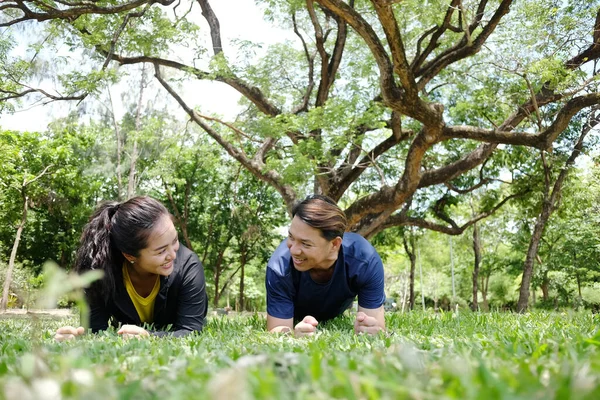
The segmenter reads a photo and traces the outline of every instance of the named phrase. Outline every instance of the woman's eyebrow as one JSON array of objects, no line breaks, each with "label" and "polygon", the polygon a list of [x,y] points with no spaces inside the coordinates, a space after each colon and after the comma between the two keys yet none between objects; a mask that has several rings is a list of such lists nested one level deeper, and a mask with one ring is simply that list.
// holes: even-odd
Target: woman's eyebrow
[{"label": "woman's eyebrow", "polygon": [[165,245],[155,248],[153,251],[157,251],[167,247],[168,245],[169,244]]},{"label": "woman's eyebrow", "polygon": [[[169,245],[167,244],[162,246],[161,246],[154,249],[153,251],[157,251],[167,247]],[[178,238],[178,234],[176,233],[174,238],[173,241],[177,240]]]}]

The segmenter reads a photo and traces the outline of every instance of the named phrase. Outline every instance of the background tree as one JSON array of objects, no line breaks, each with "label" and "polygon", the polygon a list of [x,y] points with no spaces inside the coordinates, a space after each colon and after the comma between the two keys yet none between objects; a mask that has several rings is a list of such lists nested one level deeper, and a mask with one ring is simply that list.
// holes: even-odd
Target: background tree
[{"label": "background tree", "polygon": [[580,155],[584,146],[584,140],[588,134],[598,123],[595,110],[585,121],[584,125],[581,127],[580,132],[573,148],[568,157],[564,162],[558,161],[559,166],[555,181],[552,178],[552,166],[549,165],[543,152],[541,157],[544,177],[544,186],[541,210],[535,224],[527,252],[525,262],[523,268],[523,274],[517,306],[517,311],[522,312],[527,309],[530,292],[530,285],[535,259],[538,254],[539,245],[546,225],[551,215],[557,206],[558,200],[561,194],[562,186],[570,169],[579,155]]},{"label": "background tree", "polygon": [[218,306],[223,295],[231,290],[237,278],[237,304],[240,309],[245,309],[245,286],[247,271],[249,267],[264,269],[272,248],[277,245],[278,238],[282,238],[274,229],[284,224],[280,201],[272,189],[266,186],[244,170],[194,128],[189,126],[163,143],[163,151],[160,160],[148,171],[148,175],[160,177],[162,184],[153,189],[154,195],[164,201],[172,211],[186,245],[197,252],[208,273],[207,278],[214,306]]},{"label": "background tree", "polygon": [[[600,56],[596,26],[597,2],[526,1],[423,3],[418,1],[390,2],[386,1],[296,0],[265,1],[269,18],[296,33],[298,42],[274,45],[256,62],[227,54],[218,17],[207,0],[189,3],[189,13],[181,14],[180,3],[137,0],[114,5],[100,1],[86,8],[74,3],[57,8],[41,2],[6,2],[0,26],[16,26],[30,20],[45,21],[45,47],[60,40],[91,51],[89,60],[97,66],[65,73],[61,98],[84,96],[96,92],[101,81],[115,76],[115,66],[128,66],[146,63],[153,66],[155,78],[189,117],[252,174],[277,190],[288,208],[307,192],[321,192],[345,203],[351,229],[369,237],[385,228],[398,225],[413,225],[459,234],[474,221],[457,224],[442,220],[411,217],[406,204],[412,204],[412,208],[433,207],[441,185],[450,185],[458,197],[486,184],[498,173],[502,151],[498,144],[519,145],[548,150],[579,111],[597,104],[600,99],[588,65]],[[215,80],[238,90],[248,108],[234,123],[227,123],[197,111],[178,82],[192,79]],[[210,27],[210,47],[201,44],[193,18],[200,12]],[[12,97],[41,92],[25,91],[21,79],[6,79]],[[7,69],[25,60],[8,60]],[[178,53],[179,43],[190,49]]]},{"label": "background tree", "polygon": [[[4,282],[2,295],[2,299],[0,303],[0,310],[5,310],[7,306],[10,287],[12,280],[12,274],[15,263],[16,255],[21,238],[22,233],[26,223],[30,200],[28,189],[37,181],[49,173],[49,169],[54,166],[51,164],[44,166],[42,170],[34,176],[28,171],[22,173],[23,176],[23,180],[20,186],[8,184],[9,187],[18,191],[22,200],[22,214],[20,222],[18,223],[14,241]],[[15,174],[14,168],[16,163],[11,163],[8,171],[13,178],[19,174]]]},{"label": "background tree", "polygon": [[[484,219],[523,193],[524,186],[545,187],[536,171],[551,148],[561,161],[565,149],[572,149],[576,142],[577,121],[600,101],[593,65],[600,55],[599,1],[562,2],[553,0],[453,2],[321,0],[260,0],[269,21],[293,33],[297,39],[271,45],[255,57],[258,44],[245,41],[225,42],[218,16],[208,0],[185,2],[133,0],[115,4],[105,1],[55,5],[39,0],[24,2],[8,0],[1,5],[0,26],[10,28],[0,44],[0,102],[7,110],[25,98],[43,102],[73,99],[89,101],[101,98],[107,86],[148,67],[155,76],[142,90],[131,90],[130,111],[124,118],[91,122],[84,130],[96,132],[104,141],[94,169],[112,171],[98,183],[96,195],[113,198],[121,194],[120,165],[127,165],[138,193],[154,193],[180,210],[180,224],[187,232],[189,244],[207,256],[216,302],[239,266],[231,249],[241,249],[236,239],[248,230],[233,224],[237,189],[245,180],[239,170],[229,168],[231,159],[279,194],[289,212],[295,200],[312,191],[333,196],[346,210],[352,229],[369,238],[389,228],[411,226],[459,236],[477,221],[485,242]],[[180,138],[181,126],[170,112],[139,102],[139,95],[157,87],[163,92],[159,97],[182,109],[189,120],[223,150],[214,184],[220,191],[206,201],[185,186],[196,179],[189,168],[180,175],[151,173],[175,140],[196,150],[196,160],[203,160],[211,150]],[[187,89],[194,80],[215,81],[238,91],[244,111],[232,120],[209,114],[197,106],[198,94]],[[509,282],[515,272],[516,249],[526,252],[519,243],[529,243],[538,197],[533,195],[521,200],[523,215],[517,217],[515,246],[489,265],[498,266],[498,282]],[[434,234],[428,236],[437,247],[422,247],[425,273],[430,267],[445,275],[448,267],[447,241]],[[459,295],[464,299],[475,294],[470,265],[459,257],[456,267]],[[472,193],[486,195],[473,212],[463,212]],[[73,64],[57,50],[66,44],[78,62]],[[42,89],[37,80],[50,76],[56,90]],[[509,171],[515,184],[508,186],[499,181]],[[201,14],[210,29],[200,30],[197,22]],[[209,247],[196,247],[206,241],[208,231],[212,236]],[[525,268],[523,284],[529,286],[530,272]],[[487,270],[484,249],[481,271]],[[563,268],[565,260],[556,260],[556,268]],[[195,163],[189,154],[182,159]]]},{"label": "background tree", "polygon": [[[53,182],[61,182],[73,178],[75,170],[74,166],[75,160],[73,148],[74,142],[67,137],[57,140],[47,136],[28,132],[20,133],[3,130],[0,134],[0,140],[2,151],[2,170],[0,201],[7,223],[3,235],[4,241],[12,241],[10,256],[4,280],[2,299],[0,307],[3,311],[7,306],[13,270],[17,259],[17,252],[21,243],[23,233],[27,223],[42,224],[58,214],[62,198],[55,190]],[[56,241],[59,248],[65,244],[60,235],[69,232],[57,231]],[[65,254],[61,252],[61,257],[56,259],[65,258]],[[25,239],[27,249],[31,247]]]}]

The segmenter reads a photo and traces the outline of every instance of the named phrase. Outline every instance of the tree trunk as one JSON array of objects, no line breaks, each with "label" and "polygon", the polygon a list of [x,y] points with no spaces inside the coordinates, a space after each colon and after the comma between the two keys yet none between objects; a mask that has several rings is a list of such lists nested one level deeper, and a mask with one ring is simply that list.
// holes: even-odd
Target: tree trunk
[{"label": "tree trunk", "polygon": [[404,273],[402,274],[403,278],[402,291],[401,310],[404,314],[406,308],[409,288],[410,284],[408,277]]},{"label": "tree trunk", "polygon": [[552,204],[551,200],[545,200],[542,207],[542,211],[537,220],[535,226],[528,249],[523,269],[523,275],[519,293],[519,299],[517,305],[517,311],[522,312],[526,311],[529,303],[530,287],[531,279],[533,275],[533,269],[540,242],[547,222],[551,214]]},{"label": "tree trunk", "polygon": [[[225,294],[227,289],[232,282],[236,274],[240,271],[242,266],[239,266],[228,278],[223,285],[219,291],[218,295],[219,299]],[[229,307],[229,292],[227,292],[227,304]]]},{"label": "tree trunk", "polygon": [[221,267],[224,255],[224,248],[218,255],[215,265],[214,272],[214,278],[215,292],[213,302],[214,307],[218,307],[218,303],[220,299],[220,295],[219,286],[221,272]]},{"label": "tree trunk", "polygon": [[582,299],[581,286],[581,278],[579,273],[577,270],[577,252],[574,252],[573,257],[573,264],[575,268],[575,275],[577,284],[579,299],[580,303]]},{"label": "tree trunk", "polygon": [[528,306],[531,279],[533,274],[533,267],[545,226],[551,215],[561,191],[563,183],[571,166],[572,166],[579,155],[583,146],[583,142],[587,134],[598,122],[596,116],[590,116],[581,133],[575,145],[571,154],[565,163],[552,187],[551,195],[550,169],[546,163],[543,150],[541,156],[543,162],[545,177],[545,186],[542,206],[542,210],[536,222],[534,230],[532,235],[523,269],[523,276],[519,293],[519,299],[517,305],[517,312],[525,312]]},{"label": "tree trunk", "polygon": [[18,226],[9,261],[4,283],[2,296],[2,300],[0,304],[0,310],[5,311],[8,305],[8,300],[10,289],[10,285],[12,281],[12,273],[14,268],[17,250],[19,245],[22,232],[26,223],[27,218],[28,206],[28,198],[25,193],[25,188],[22,189],[23,206],[23,210],[21,222]]},{"label": "tree trunk", "polygon": [[69,252],[64,249],[61,249],[61,254],[59,264],[61,267],[66,269],[68,265],[68,260]]},{"label": "tree trunk", "polygon": [[241,251],[240,264],[241,264],[240,269],[239,293],[239,299],[240,311],[244,311],[245,307],[244,290],[245,268],[245,266],[247,259],[247,251],[243,250]]},{"label": "tree trunk", "polygon": [[413,311],[415,304],[415,293],[414,289],[416,265],[415,242],[413,235],[409,231],[409,240],[405,237],[406,233],[403,234],[403,242],[405,251],[409,257],[410,263],[409,286],[409,309]]},{"label": "tree trunk", "polygon": [[481,276],[481,281],[482,303],[482,310],[486,312],[489,311],[489,306],[487,297],[489,284],[489,279],[491,274],[492,273]]},{"label": "tree trunk", "polygon": [[142,64],[142,71],[140,83],[140,89],[136,111],[135,126],[136,135],[134,139],[133,145],[130,156],[130,166],[128,182],[127,199],[134,197],[136,192],[136,172],[138,155],[138,140],[137,136],[141,129],[141,117],[143,94],[146,83],[145,82],[145,64]]},{"label": "tree trunk", "polygon": [[134,141],[132,150],[130,156],[130,166],[128,182],[127,199],[134,197],[136,189],[135,180],[137,160],[138,155],[137,154],[137,137]]},{"label": "tree trunk", "polygon": [[43,176],[48,173],[48,170],[54,165],[50,164],[34,178],[29,181],[25,180],[22,185],[20,191],[21,197],[23,200],[23,210],[22,219],[19,225],[18,225],[15,239],[11,253],[8,266],[3,289],[2,298],[0,302],[0,310],[4,311],[8,304],[8,299],[14,266],[15,263],[17,250],[20,242],[21,235],[26,223],[28,210],[28,203],[29,199],[26,192],[27,186],[38,180]]},{"label": "tree trunk", "polygon": [[122,201],[123,192],[122,171],[122,162],[123,144],[123,140],[119,125],[118,124],[114,110],[114,105],[111,93],[109,88],[108,92],[111,109],[113,123],[115,134],[117,148],[116,149],[116,153],[117,161],[116,165],[117,185],[117,199],[119,202]]},{"label": "tree trunk", "polygon": [[478,225],[476,222],[473,226],[473,239],[474,261],[474,267],[472,277],[473,288],[472,292],[473,296],[472,305],[472,310],[477,312],[478,308],[478,282],[481,260],[480,234],[479,233]]},{"label": "tree trunk", "polygon": [[415,306],[415,280],[416,262],[416,258],[413,253],[413,257],[411,257],[410,262],[411,263],[409,279],[409,306],[410,310],[413,310]]},{"label": "tree trunk", "polygon": [[546,271],[543,276],[541,285],[540,285],[542,292],[542,297],[544,302],[547,302],[549,299],[549,281],[548,276]]}]

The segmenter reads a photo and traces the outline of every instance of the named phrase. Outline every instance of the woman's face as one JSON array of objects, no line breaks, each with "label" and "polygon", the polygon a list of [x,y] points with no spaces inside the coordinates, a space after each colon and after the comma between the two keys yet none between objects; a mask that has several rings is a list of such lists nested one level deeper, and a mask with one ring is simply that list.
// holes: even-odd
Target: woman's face
[{"label": "woman's face", "polygon": [[170,216],[164,215],[159,220],[150,234],[148,240],[148,244],[146,248],[142,249],[137,257],[128,256],[128,260],[134,259],[132,266],[139,274],[155,274],[165,276],[170,275],[173,270],[173,264],[176,257],[176,253],[179,247],[178,235]]}]

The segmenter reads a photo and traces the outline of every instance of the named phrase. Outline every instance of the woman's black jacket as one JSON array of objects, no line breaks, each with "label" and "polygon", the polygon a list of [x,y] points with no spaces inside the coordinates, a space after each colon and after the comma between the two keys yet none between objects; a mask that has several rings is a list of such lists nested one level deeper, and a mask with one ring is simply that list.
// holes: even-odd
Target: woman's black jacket
[{"label": "woman's black jacket", "polygon": [[[155,300],[153,329],[149,330],[152,335],[162,336],[171,333],[175,336],[183,336],[191,332],[200,332],[205,324],[208,302],[205,285],[205,279],[203,267],[196,254],[183,245],[179,245],[172,273],[168,276],[160,276],[160,289]],[[94,333],[108,328],[109,324],[115,327],[127,324],[142,325],[134,305],[125,288],[121,269],[117,268],[115,272],[115,292],[112,299],[100,298],[96,296],[87,298],[90,308],[90,327]]]}]

